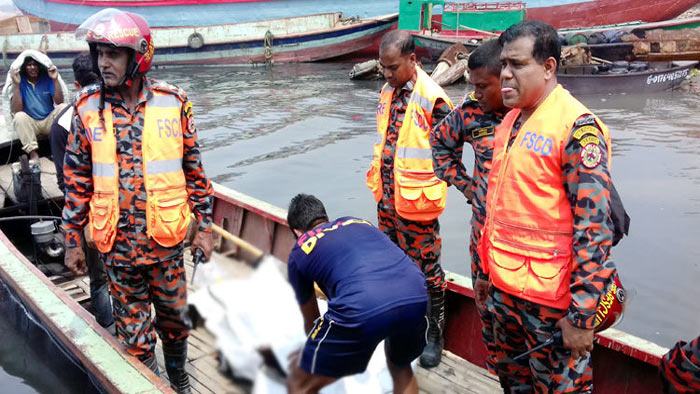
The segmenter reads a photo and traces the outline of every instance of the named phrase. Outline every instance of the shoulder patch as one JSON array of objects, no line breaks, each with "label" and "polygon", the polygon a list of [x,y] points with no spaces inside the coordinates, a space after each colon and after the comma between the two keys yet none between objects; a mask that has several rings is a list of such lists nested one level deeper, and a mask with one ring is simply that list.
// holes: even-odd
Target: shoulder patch
[{"label": "shoulder patch", "polygon": [[591,135],[597,137],[600,131],[596,126],[590,125],[579,126],[573,133],[573,138],[577,140],[581,140],[584,136],[589,135]]},{"label": "shoulder patch", "polygon": [[589,135],[583,138],[579,141],[581,146],[585,147],[591,144],[600,145],[600,141],[598,137],[599,136]]},{"label": "shoulder patch", "polygon": [[183,101],[187,100],[187,96],[186,92],[177,86],[163,81],[155,80],[150,80],[151,84],[151,88],[159,91],[173,94],[179,97]]},{"label": "shoulder patch", "polygon": [[590,115],[584,115],[580,117],[575,121],[574,126],[575,127],[580,127],[586,125],[595,125],[596,123],[595,116],[588,114]]},{"label": "shoulder patch", "polygon": [[190,101],[186,101],[184,106],[183,109],[183,113],[188,123],[188,127],[190,132],[192,132],[196,130],[194,119],[193,115],[192,104]]},{"label": "shoulder patch", "polygon": [[602,159],[602,151],[599,145],[595,143],[590,143],[584,147],[581,151],[580,156],[582,165],[588,169],[592,169],[598,166]]}]

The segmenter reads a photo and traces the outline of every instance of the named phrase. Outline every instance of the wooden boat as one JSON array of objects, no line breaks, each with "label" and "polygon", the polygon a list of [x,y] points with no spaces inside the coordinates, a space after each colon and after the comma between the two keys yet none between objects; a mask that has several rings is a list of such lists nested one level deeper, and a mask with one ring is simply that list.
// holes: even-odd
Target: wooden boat
[{"label": "wooden boat", "polygon": [[[15,245],[22,240],[16,228],[10,233],[4,226],[0,239],[0,289],[15,295],[16,308],[25,308],[52,339],[79,361],[92,381],[109,392],[142,393],[169,392],[162,381],[133,358],[126,355],[113,340],[71,296],[78,298],[86,295],[67,294],[64,289],[71,287],[53,284],[23,256]],[[484,370],[485,350],[481,341],[480,326],[470,278],[447,272],[448,290],[448,308],[445,343],[446,355],[442,364],[436,369],[418,371],[421,389],[428,392],[443,392],[447,389],[460,392],[498,393],[500,388],[495,378]],[[668,349],[615,329],[610,329],[597,335],[597,344],[593,354],[596,393],[633,394],[660,393],[660,386],[656,372],[660,358]],[[215,185],[214,221],[227,231],[249,242],[265,252],[285,261],[295,240],[286,223],[284,210],[219,185]],[[199,328],[191,333],[189,369],[196,393],[223,392],[245,392],[216,372],[213,339]],[[237,257],[243,252],[227,241],[222,241],[218,251],[223,255]],[[187,262],[187,271],[191,273],[191,262]],[[7,206],[0,213],[7,215]],[[60,197],[53,201],[60,205]]]},{"label": "wooden boat", "polygon": [[557,73],[557,80],[574,95],[636,93],[651,93],[669,90],[678,86],[699,62],[693,61],[652,63],[651,67],[646,71],[616,73],[612,70],[601,74],[599,65],[577,65],[560,67]]},{"label": "wooden boat", "polygon": [[[343,14],[336,12],[278,19],[220,25],[162,28],[151,29],[155,48],[154,65],[254,63],[279,62],[308,62],[333,58],[370,47],[388,30],[396,24],[397,14],[362,19],[344,18]],[[69,67],[74,57],[79,53],[88,49],[86,42],[76,40],[72,32],[1,35],[5,70],[14,58],[25,49],[32,48],[45,52],[58,67]]]},{"label": "wooden boat", "polygon": [[[599,33],[616,30],[626,32],[644,32],[652,30],[679,30],[700,27],[700,17],[677,19],[657,22],[643,23],[638,21],[621,24],[572,29],[559,29],[558,32],[564,41],[572,38],[581,37],[585,40],[593,33]],[[427,30],[412,33],[416,45],[426,50],[430,55],[432,59],[437,59],[443,51],[455,43],[461,42],[469,47],[475,48],[479,42],[492,36],[484,33],[467,35],[465,32],[460,35],[435,33]],[[615,43],[589,44],[593,55],[610,61],[619,60],[654,60],[651,58],[636,58],[632,56],[633,44],[625,42]],[[670,58],[658,58],[659,61],[672,60],[697,60],[693,58],[684,58],[679,56]],[[401,27],[401,15],[398,22]]]},{"label": "wooden boat", "polygon": [[374,17],[398,12],[398,6],[395,0],[352,1],[338,2],[307,0],[287,0],[283,1],[263,0],[12,0],[16,7],[26,14],[33,15],[49,20],[54,31],[72,31],[91,15],[106,7],[113,7],[140,14],[145,18],[151,27],[201,26],[250,22],[269,19],[278,19],[322,13],[340,12],[348,16],[363,18]]}]

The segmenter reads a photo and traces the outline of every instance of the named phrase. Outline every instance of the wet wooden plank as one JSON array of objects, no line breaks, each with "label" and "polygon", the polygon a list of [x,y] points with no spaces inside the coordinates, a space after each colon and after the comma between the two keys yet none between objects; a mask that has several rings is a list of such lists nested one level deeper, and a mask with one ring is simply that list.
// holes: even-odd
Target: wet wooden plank
[{"label": "wet wooden plank", "polygon": [[478,394],[501,393],[502,390],[496,377],[489,374],[487,370],[471,363],[447,351],[443,355],[441,364],[430,370],[418,367],[416,373],[421,393],[431,394],[434,393],[455,393]]}]

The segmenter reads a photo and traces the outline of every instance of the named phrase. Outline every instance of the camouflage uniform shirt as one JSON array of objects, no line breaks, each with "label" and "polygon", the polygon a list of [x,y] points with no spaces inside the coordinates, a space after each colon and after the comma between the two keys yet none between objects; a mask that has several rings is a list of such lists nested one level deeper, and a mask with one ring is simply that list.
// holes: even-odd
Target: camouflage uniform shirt
[{"label": "camouflage uniform shirt", "polygon": [[[146,192],[143,174],[142,138],[145,116],[145,106],[156,86],[180,96],[183,100],[181,118],[181,126],[183,134],[183,168],[191,208],[199,224],[199,231],[211,231],[213,191],[211,183],[204,173],[192,115],[192,107],[183,91],[175,86],[144,78],[134,112],[130,112],[125,102],[117,92],[105,91],[105,102],[111,104],[114,130],[116,136],[119,192],[119,214],[116,239],[112,250],[105,255],[105,264],[117,266],[136,266],[156,263],[169,258],[180,245],[169,248],[163,247],[147,236],[146,227]],[[63,218],[67,247],[76,247],[80,245],[82,230],[87,223],[87,215],[93,190],[91,148],[86,130],[76,108],[74,112],[73,122],[66,149],[64,165],[66,196]],[[99,87],[82,91],[77,102],[83,96],[99,92]]]}]

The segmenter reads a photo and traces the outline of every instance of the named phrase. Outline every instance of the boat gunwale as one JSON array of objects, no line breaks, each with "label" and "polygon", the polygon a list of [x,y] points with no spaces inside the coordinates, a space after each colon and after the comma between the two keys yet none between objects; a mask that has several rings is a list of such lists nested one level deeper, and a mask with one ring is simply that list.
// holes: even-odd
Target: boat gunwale
[{"label": "boat gunwale", "polygon": [[[0,231],[0,242],[10,253],[14,257],[52,293],[67,307],[99,335],[100,339],[106,342],[122,359],[148,382],[153,389],[141,393],[173,393],[168,383],[162,380],[136,358],[128,354],[111,334],[98,324],[93,316],[59,287],[52,282],[19,251],[3,231]],[[29,291],[0,264],[0,279],[12,290],[25,306],[40,319],[42,325],[70,351],[95,378],[105,390],[111,393],[120,393],[124,389],[108,376],[113,372],[111,368],[98,367],[94,360],[87,355],[71,335],[60,328],[47,311],[42,308],[29,293]]]}]

